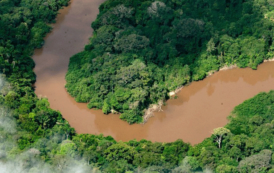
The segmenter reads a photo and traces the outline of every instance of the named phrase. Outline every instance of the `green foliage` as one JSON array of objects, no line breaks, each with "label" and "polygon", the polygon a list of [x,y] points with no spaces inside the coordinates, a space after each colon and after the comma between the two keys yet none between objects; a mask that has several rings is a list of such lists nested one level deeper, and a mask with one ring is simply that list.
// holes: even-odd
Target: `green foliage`
[{"label": "green foliage", "polygon": [[[272,40],[272,12],[274,8],[274,1],[270,0],[262,1],[253,0],[243,1],[158,1],[114,0],[105,2],[100,8],[101,12],[97,19],[92,25],[96,33],[84,52],[78,54],[71,58],[70,69],[67,75],[68,84],[67,89],[78,101],[89,102],[89,108],[103,108],[106,113],[115,110],[122,113],[121,118],[131,123],[140,122],[142,111],[147,105],[167,98],[167,93],[188,82],[201,79],[211,70],[216,70],[223,65],[236,64],[241,67],[249,66],[255,68],[264,58],[272,58],[273,49]],[[67,121],[63,119],[60,113],[50,109],[48,99],[38,99],[31,85],[35,82],[35,76],[32,70],[35,64],[30,57],[34,48],[42,46],[43,37],[50,28],[44,23],[53,21],[58,9],[67,4],[67,0],[57,1],[35,1],[19,0],[15,1],[7,0],[1,0],[0,5],[0,68],[9,83],[0,81],[0,148],[1,154],[0,163],[6,163],[11,160],[17,160],[19,156],[24,156],[23,169],[35,173],[41,167],[31,168],[32,160],[41,160],[52,167],[56,167],[59,172],[66,172],[64,168],[75,162],[84,161],[86,166],[94,171],[109,172],[200,172],[210,169],[216,172],[224,173],[229,172],[273,172],[274,114],[274,91],[267,93],[261,93],[236,107],[229,118],[230,122],[223,128],[218,130],[209,138],[205,139],[202,143],[192,146],[180,140],[169,143],[152,142],[147,140],[122,142],[117,142],[110,136],[82,134],[76,134]],[[216,136],[221,139],[222,146],[216,143]]]},{"label": "green foliage", "polygon": [[[211,138],[205,140],[201,143],[195,146],[188,151],[188,154],[196,157],[203,168],[209,168],[213,169],[217,172],[266,172],[272,167],[271,160],[273,149],[273,137],[274,132],[273,127],[274,111],[273,113],[274,91],[267,93],[261,93],[254,97],[235,107],[235,108],[230,117],[230,122],[223,128],[217,128]],[[219,140],[218,136],[223,134],[227,134],[221,141],[223,145],[219,146],[214,142]]]},{"label": "green foliage", "polygon": [[192,172],[193,172],[201,170],[198,160],[194,157],[188,156],[186,157],[185,157],[179,167],[175,168],[173,172],[176,173],[187,172],[185,173]]},{"label": "green foliage", "polygon": [[219,173],[228,173],[237,172],[237,168],[233,166],[227,165],[220,165],[216,168],[216,172]]},{"label": "green foliage", "polygon": [[[121,113],[120,118],[130,123],[140,122],[143,111],[151,104],[157,103],[161,100],[165,101],[168,97],[168,93],[194,80],[200,80],[206,77],[211,71],[216,71],[222,66],[235,64],[239,67],[250,67],[254,70],[265,59],[273,58],[273,10],[272,0],[260,0],[235,1],[217,0],[202,1],[198,0],[192,1],[185,0],[179,1],[174,0],[148,1],[139,0],[133,1],[109,0],[102,4],[96,21],[92,23],[94,34],[84,51],[72,57],[70,63],[68,72],[66,77],[67,83],[66,87],[69,93],[79,102],[87,102],[89,108],[102,108],[104,113],[109,113],[112,109]],[[121,89],[130,94],[118,99],[113,93]],[[115,97],[117,101],[109,102]]]},{"label": "green foliage", "polygon": [[57,150],[57,155],[68,155],[73,157],[74,155],[75,157],[77,147],[73,142],[68,140],[64,140],[61,144],[60,146],[60,150],[58,152]]},{"label": "green foliage", "polygon": [[238,168],[240,173],[241,172],[267,172],[265,171],[271,167],[270,165],[272,152],[273,151],[267,150],[262,150],[259,154],[253,155],[249,157],[246,158],[240,162]]}]

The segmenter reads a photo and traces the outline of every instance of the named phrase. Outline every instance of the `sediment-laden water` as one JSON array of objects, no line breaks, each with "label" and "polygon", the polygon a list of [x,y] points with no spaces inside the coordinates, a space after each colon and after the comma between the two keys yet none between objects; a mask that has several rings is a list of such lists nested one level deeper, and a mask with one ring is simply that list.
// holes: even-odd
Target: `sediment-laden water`
[{"label": "sediment-laden water", "polygon": [[65,119],[75,128],[78,133],[83,133],[111,135],[117,140],[127,141],[133,139],[144,139],[161,142],[170,142],[179,139],[195,144],[200,142],[205,138],[210,136],[213,129],[217,127],[223,126],[228,122],[227,117],[235,106],[247,99],[252,97],[262,91],[268,91],[274,88],[274,63],[270,62],[264,63],[258,67],[258,70],[244,69],[235,69],[219,72],[201,81],[192,83],[188,86],[183,88],[178,94],[178,98],[167,101],[167,105],[163,107],[163,112],[158,112],[144,125],[130,125],[119,119],[119,115],[104,115],[101,110],[89,110],[85,103],[76,103],[73,98],[69,96],[64,87],[66,82],[65,77],[68,67],[69,60],[71,56],[83,50],[86,43],[88,43],[88,38],[92,36],[91,22],[95,20],[99,12],[98,7],[105,0],[73,0],[69,6],[61,10],[54,25],[52,32],[47,35],[45,39],[45,44],[42,49],[36,50],[33,58],[36,64],[36,66],[34,70],[37,76],[36,89],[36,95],[48,98],[52,108],[60,111]]}]

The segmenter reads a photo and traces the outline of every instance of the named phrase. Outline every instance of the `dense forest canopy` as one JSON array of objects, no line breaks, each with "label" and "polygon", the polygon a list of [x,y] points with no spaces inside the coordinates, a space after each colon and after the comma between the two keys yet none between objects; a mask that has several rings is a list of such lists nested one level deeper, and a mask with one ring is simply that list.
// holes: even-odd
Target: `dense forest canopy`
[{"label": "dense forest canopy", "polygon": [[72,57],[66,78],[67,82],[66,89],[79,102],[87,102],[89,108],[100,108],[104,113],[121,112],[120,118],[130,123],[141,122],[144,111],[151,104],[156,104],[167,99],[170,92],[183,85],[195,80],[200,80],[221,67],[235,64],[239,67],[250,67],[254,69],[265,59],[273,58],[273,51],[274,1],[268,0],[170,0],[152,1],[148,0],[109,0],[101,5],[99,17],[92,24],[94,34],[84,51]]},{"label": "dense forest canopy", "polygon": [[32,70],[34,67],[34,63],[30,56],[33,52],[34,48],[40,48],[43,44],[43,38],[47,32],[49,32],[51,28],[47,23],[53,22],[57,13],[58,9],[62,6],[67,5],[68,0],[50,0],[46,1],[42,0],[0,0],[0,68],[2,73],[8,76],[9,80],[16,83],[19,85],[30,86],[35,80],[35,75]]},{"label": "dense forest canopy", "polygon": [[[237,172],[242,173],[249,172],[274,173],[273,151],[274,129],[274,91],[267,93],[262,93],[236,107],[230,117],[230,123],[224,127],[214,129],[211,137],[206,139],[198,145],[192,146],[180,140],[170,143],[151,142],[146,140],[137,141],[133,140],[126,142],[117,142],[111,137],[104,137],[101,135],[77,134],[61,116],[59,113],[50,109],[48,101],[45,99],[36,100],[36,104],[29,114],[23,114],[19,108],[12,109],[8,101],[9,97],[1,97],[0,118],[0,171],[5,172],[19,171],[24,173],[45,172],[75,172],[84,173],[88,172],[99,173],[115,173],[119,172],[134,173],[142,172],[151,173],[174,173],[209,172],[226,173]],[[6,84],[1,77],[1,94],[6,88]],[[16,99],[16,103],[21,104],[20,100]]]},{"label": "dense forest canopy", "polygon": [[[192,146],[180,140],[170,143],[151,142],[146,140],[122,142],[115,141],[112,137],[106,137],[102,135],[76,134],[74,129],[64,120],[59,112],[51,109],[46,98],[38,99],[34,92],[32,85],[35,81],[35,75],[32,70],[34,64],[30,56],[34,49],[43,45],[43,36],[50,31],[50,27],[47,23],[53,22],[57,12],[63,5],[67,5],[67,1],[49,0],[0,0],[0,69],[2,73],[0,77],[0,172],[21,172],[26,173],[47,172],[79,172],[83,173],[90,172],[96,173],[101,172],[111,173],[122,172],[133,173],[137,172],[164,173],[217,172],[218,173],[243,172],[274,172],[273,148],[274,132],[274,91],[267,93],[261,93],[236,107],[229,118],[230,123],[224,127],[214,129],[211,136],[198,145]],[[192,2],[175,1],[159,2],[153,5],[148,1],[118,1],[114,0],[105,2],[101,7],[101,14],[93,25],[96,30],[96,36],[91,39],[91,44],[87,46],[85,51],[75,56],[72,60],[71,69],[74,60],[78,64],[81,59],[83,65],[90,60],[86,67],[98,69],[98,76],[107,75],[100,71],[101,66],[92,66],[92,62],[102,64],[115,71],[114,65],[117,57],[117,72],[113,73],[120,80],[127,81],[130,87],[136,85],[128,76],[134,74],[134,78],[149,86],[159,78],[163,76],[162,83],[154,87],[155,91],[162,85],[164,91],[176,88],[167,89],[165,83],[172,79],[165,76],[173,76],[173,82],[179,79],[179,75],[190,75],[185,80],[194,80],[194,76],[200,70],[211,71],[210,63],[219,67],[226,63],[230,64],[244,62],[252,68],[257,57],[271,58],[271,23],[273,16],[271,9],[274,4],[271,0],[265,1],[226,1],[224,11],[220,10],[219,2]],[[198,15],[189,19],[181,18],[191,26],[199,26],[202,17],[205,26],[208,18],[215,18],[214,13],[210,13],[205,9],[211,9],[223,14],[232,15],[236,22],[232,26],[238,26],[239,13],[248,17],[241,20],[254,27],[243,27],[245,31],[240,32],[234,36],[228,33],[223,37],[209,37],[200,38],[196,47],[197,51],[192,50],[193,46],[175,49],[181,53],[176,54],[178,62],[174,63],[168,52],[168,61],[159,62],[153,52],[147,57],[149,49],[157,52],[154,45],[162,40],[157,30],[169,32],[160,27],[172,25],[171,18],[159,15],[165,12],[165,14]],[[140,87],[130,88],[123,83],[113,83],[113,95],[108,96],[105,104],[120,103],[132,99],[133,90],[143,92]],[[153,29],[150,24],[151,20],[144,24],[146,11],[137,13],[133,7],[149,10],[152,16],[146,17],[166,22]],[[239,54],[232,61],[229,49],[234,43],[238,46]],[[224,62],[213,63],[211,57],[219,57],[219,48]],[[144,26],[155,38],[139,33]],[[198,10],[205,6],[203,13],[194,13],[192,7],[193,3]],[[130,8],[123,16],[115,10]],[[207,27],[195,30],[204,36]],[[159,44],[161,50],[170,51],[164,46],[166,42]],[[180,9],[171,14],[172,10],[162,11],[162,8]],[[224,16],[221,20],[225,26],[230,24]],[[211,28],[220,28],[224,27],[212,22]],[[265,46],[265,54],[259,51],[263,42]],[[99,26],[103,22],[112,22],[110,26]],[[207,45],[214,45],[214,51],[208,51]],[[244,51],[250,54],[239,60]],[[97,40],[98,44],[93,44],[98,37],[102,37],[104,41]],[[255,53],[250,50],[250,45],[257,48]],[[221,43],[226,43],[223,49],[217,46]],[[126,103],[123,103],[123,109],[128,110]],[[144,52],[139,51],[132,53],[137,47]],[[113,35],[113,31],[120,33],[120,36]],[[196,37],[192,30],[187,33]],[[137,115],[138,109],[130,110]],[[210,34],[215,34],[222,31],[216,30]],[[130,17],[133,13],[137,21]],[[103,18],[109,14],[113,18]],[[177,25],[185,25],[178,20]],[[113,8],[124,3],[120,8]],[[180,7],[186,5],[181,12]],[[78,71],[79,75],[83,75],[82,71]],[[195,58],[191,51],[196,52]],[[99,96],[97,103],[101,104]],[[106,96],[109,91],[105,88]],[[114,17],[112,13],[121,17]],[[100,30],[104,34],[98,34]],[[180,37],[185,35],[181,32]],[[231,10],[231,13],[225,12]],[[173,68],[178,65],[177,69]]]}]

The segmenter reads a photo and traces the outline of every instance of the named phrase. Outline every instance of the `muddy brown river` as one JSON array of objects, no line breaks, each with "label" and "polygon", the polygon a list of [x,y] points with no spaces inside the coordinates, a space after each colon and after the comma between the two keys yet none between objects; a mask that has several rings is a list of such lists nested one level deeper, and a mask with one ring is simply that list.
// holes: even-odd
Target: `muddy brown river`
[{"label": "muddy brown river", "polygon": [[178,139],[195,144],[210,136],[213,129],[224,125],[228,122],[227,117],[235,106],[252,97],[262,91],[268,91],[274,88],[274,63],[270,62],[264,63],[258,67],[258,70],[244,69],[235,69],[219,72],[201,81],[192,83],[188,86],[183,88],[178,94],[178,99],[172,99],[168,101],[162,112],[158,112],[144,125],[130,125],[119,119],[119,115],[104,115],[101,110],[89,110],[85,103],[76,103],[73,98],[69,96],[64,87],[66,82],[65,77],[68,67],[69,60],[71,56],[83,50],[92,34],[91,23],[96,17],[99,12],[98,7],[105,0],[73,0],[69,6],[61,10],[54,25],[52,32],[47,35],[45,39],[45,44],[42,49],[35,50],[33,58],[36,64],[36,66],[34,70],[37,76],[36,89],[36,95],[48,98],[52,108],[60,111],[65,119],[69,121],[70,125],[75,128],[78,133],[85,133],[110,135],[117,140],[127,141],[133,139],[144,139],[161,142],[171,142]]}]

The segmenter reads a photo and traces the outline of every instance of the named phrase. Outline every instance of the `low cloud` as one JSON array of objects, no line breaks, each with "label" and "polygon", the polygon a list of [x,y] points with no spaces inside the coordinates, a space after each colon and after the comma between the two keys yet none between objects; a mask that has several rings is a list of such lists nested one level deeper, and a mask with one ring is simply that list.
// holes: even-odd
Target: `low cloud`
[{"label": "low cloud", "polygon": [[[77,159],[77,160],[69,156],[62,156],[55,164],[46,162],[41,158],[39,150],[35,148],[31,148],[23,152],[19,148],[17,144],[17,139],[21,131],[17,130],[16,120],[13,116],[12,111],[6,108],[2,105],[0,105],[0,173],[62,173],[80,173],[93,172],[91,166],[89,166],[84,162],[82,158]],[[62,137],[57,135],[53,135],[51,139],[40,139],[35,143],[43,143],[48,144],[52,141],[57,140],[62,141]],[[4,89],[10,88],[4,77],[0,74],[0,92]]]}]

